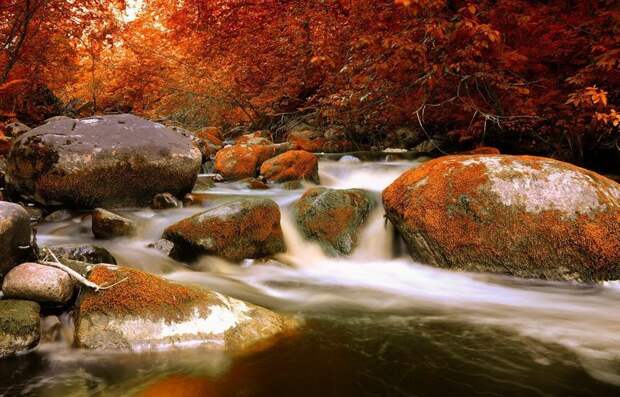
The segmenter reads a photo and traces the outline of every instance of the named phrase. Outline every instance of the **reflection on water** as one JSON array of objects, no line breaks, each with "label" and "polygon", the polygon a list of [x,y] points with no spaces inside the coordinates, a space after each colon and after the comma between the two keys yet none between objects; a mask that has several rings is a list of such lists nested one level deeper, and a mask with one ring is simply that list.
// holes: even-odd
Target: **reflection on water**
[{"label": "reflection on water", "polygon": [[[528,396],[620,396],[620,287],[615,282],[604,286],[582,286],[449,272],[416,264],[405,255],[379,208],[369,218],[354,254],[348,259],[325,257],[319,247],[300,238],[290,214],[290,206],[304,191],[275,189],[257,192],[245,189],[241,184],[221,184],[204,195],[203,207],[209,207],[238,196],[267,194],[282,206],[282,222],[288,250],[273,261],[248,261],[239,266],[209,256],[190,266],[173,261],[147,245],[159,238],[165,226],[204,209],[199,207],[161,211],[142,210],[125,212],[141,224],[139,237],[97,243],[110,249],[121,263],[163,275],[172,280],[200,285],[282,311],[301,314],[307,319],[303,332],[265,352],[244,357],[231,357],[191,350],[152,354],[105,354],[73,350],[62,344],[43,344],[34,354],[0,361],[0,395],[73,396],[303,396],[447,396],[451,395]],[[322,161],[320,166],[323,185],[339,188],[363,188],[375,192],[379,200],[381,191],[413,163],[343,163]],[[41,245],[71,242],[92,242],[88,217],[78,214],[71,220],[40,226],[38,238]]]}]

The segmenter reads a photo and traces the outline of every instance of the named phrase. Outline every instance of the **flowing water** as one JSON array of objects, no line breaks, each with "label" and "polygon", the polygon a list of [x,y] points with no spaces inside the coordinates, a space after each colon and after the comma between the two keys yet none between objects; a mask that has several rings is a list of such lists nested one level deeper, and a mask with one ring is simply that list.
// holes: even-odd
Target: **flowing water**
[{"label": "flowing water", "polygon": [[[34,353],[0,362],[0,396],[261,396],[277,397],[358,396],[620,396],[620,284],[589,286],[521,280],[488,275],[455,273],[412,262],[384,218],[382,208],[377,208],[365,225],[358,248],[350,258],[326,258],[318,246],[303,240],[295,229],[289,208],[304,190],[249,190],[238,184],[221,184],[201,194],[203,206],[163,211],[139,210],[124,213],[142,223],[141,233],[135,238],[95,243],[107,247],[121,263],[152,272],[178,282],[197,284],[277,310],[302,316],[306,322],[299,335],[285,340],[267,351],[241,357],[213,354],[198,349],[145,354],[96,353],[71,349],[67,342],[43,343]],[[190,267],[174,261],[146,245],[157,240],[167,225],[226,200],[254,195],[269,196],[282,206],[282,223],[288,250],[271,262],[247,261],[237,266],[208,256]],[[403,172],[420,162],[386,162],[322,161],[320,165],[322,185],[337,188],[364,188],[377,195]],[[40,225],[38,236],[39,245],[93,241],[88,216],[77,214],[70,220]],[[62,318],[70,330],[70,318]]]}]

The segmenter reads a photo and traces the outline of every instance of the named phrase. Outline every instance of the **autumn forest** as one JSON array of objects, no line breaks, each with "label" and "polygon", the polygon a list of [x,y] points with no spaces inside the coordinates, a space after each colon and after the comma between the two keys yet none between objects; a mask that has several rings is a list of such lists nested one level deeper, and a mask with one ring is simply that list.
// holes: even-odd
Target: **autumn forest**
[{"label": "autumn forest", "polygon": [[360,148],[414,146],[432,137],[442,151],[469,150],[481,145],[498,147],[502,152],[543,154],[577,163],[596,163],[602,155],[616,165],[620,160],[618,142],[620,124],[620,5],[614,0],[505,0],[501,1],[389,0],[374,1],[342,0],[307,1],[287,0],[186,0],[111,1],[95,0],[3,0],[0,6],[0,106],[2,121],[17,119],[33,127],[53,115],[83,115],[127,111],[197,129],[207,126],[220,126],[227,130],[243,124],[285,135],[288,122],[310,122]]},{"label": "autumn forest", "polygon": [[620,0],[0,0],[0,396],[67,397],[482,397],[620,397]]}]

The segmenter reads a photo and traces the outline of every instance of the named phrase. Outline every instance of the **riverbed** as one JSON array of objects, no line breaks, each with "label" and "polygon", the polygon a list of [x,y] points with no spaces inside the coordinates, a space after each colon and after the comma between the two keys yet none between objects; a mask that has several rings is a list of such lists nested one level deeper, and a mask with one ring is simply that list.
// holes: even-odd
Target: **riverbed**
[{"label": "riverbed", "polygon": [[[70,219],[39,224],[37,239],[40,246],[69,243],[94,243],[108,248],[121,264],[155,273],[174,281],[198,285],[302,318],[305,322],[299,332],[267,350],[244,356],[219,355],[195,349],[144,354],[98,353],[70,348],[71,317],[62,318],[66,338],[61,342],[43,343],[31,354],[0,361],[0,396],[193,396],[319,396],[620,396],[620,284],[614,282],[603,285],[582,285],[516,279],[494,275],[458,273],[414,263],[390,225],[386,223],[381,205],[372,213],[363,230],[357,250],[348,258],[325,257],[319,246],[304,240],[296,230],[290,208],[305,189],[287,190],[276,187],[266,190],[251,190],[241,183],[219,183],[213,188],[194,191],[201,205],[178,209],[158,211],[147,209],[121,211],[140,225],[140,233],[134,237],[105,241],[93,240],[88,213],[73,213]],[[246,261],[237,265],[212,257],[204,257],[190,265],[177,262],[148,245],[158,240],[167,225],[228,200],[250,196],[270,197],[280,205],[287,252],[267,261]],[[347,157],[342,161],[322,160],[319,166],[322,185],[333,188],[361,188],[373,192],[379,202],[381,191],[406,170],[420,164],[424,160],[360,162]]]}]

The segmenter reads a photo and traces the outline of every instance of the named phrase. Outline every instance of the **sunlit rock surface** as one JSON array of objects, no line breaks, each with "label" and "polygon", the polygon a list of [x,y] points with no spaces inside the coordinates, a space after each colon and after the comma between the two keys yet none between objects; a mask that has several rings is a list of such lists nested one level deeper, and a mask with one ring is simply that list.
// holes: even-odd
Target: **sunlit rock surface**
[{"label": "sunlit rock surface", "polygon": [[76,312],[76,322],[75,339],[77,346],[92,349],[106,349],[140,351],[147,351],[200,346],[215,350],[239,353],[265,347],[294,329],[295,321],[260,307],[199,288],[172,283],[150,274],[129,268],[112,268],[99,266],[91,272],[89,279],[101,285],[111,285],[120,281],[118,285],[103,291],[85,291],[81,297]]},{"label": "sunlit rock surface", "polygon": [[403,236],[414,258],[433,265],[452,269],[501,273],[530,278],[589,281],[618,279],[620,274],[620,185],[600,175],[569,164],[545,158],[485,155],[471,156],[448,156],[433,160],[404,174],[383,192],[383,200],[387,215]]},{"label": "sunlit rock surface", "polygon": [[200,168],[202,157],[200,151],[192,145],[191,137],[178,133],[159,124],[131,115],[123,114],[80,119],[60,118],[25,133],[16,140],[9,156],[7,181],[10,186],[25,198],[34,200],[45,205],[61,205],[86,208],[101,206],[110,207],[147,206],[155,194],[169,192],[179,197],[191,191]]}]

